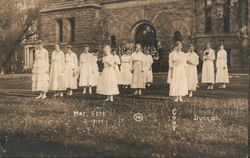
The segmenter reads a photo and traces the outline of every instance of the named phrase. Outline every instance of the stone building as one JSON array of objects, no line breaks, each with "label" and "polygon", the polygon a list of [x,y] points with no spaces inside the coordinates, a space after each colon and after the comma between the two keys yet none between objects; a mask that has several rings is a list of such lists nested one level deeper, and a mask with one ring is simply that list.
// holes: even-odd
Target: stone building
[{"label": "stone building", "polygon": [[161,43],[160,58],[156,63],[160,66],[154,71],[168,71],[168,55],[173,47],[175,41],[180,40],[184,43],[184,51],[187,51],[188,46],[192,43],[196,47],[196,52],[201,55],[205,47],[205,42],[211,42],[213,48],[217,51],[219,43],[223,43],[228,52],[228,64],[230,68],[235,69],[243,68],[248,62],[244,60],[248,53],[248,49],[242,49],[242,43],[245,43],[244,47],[248,48],[249,32],[248,28],[249,22],[249,5],[248,0],[107,0],[103,1],[99,0],[61,0],[61,2],[53,4],[46,8],[42,9],[40,22],[41,28],[40,33],[40,37],[46,44],[49,49],[52,49],[53,44],[58,43],[64,45],[70,42],[73,46],[73,50],[79,55],[82,51],[83,44],[88,44],[92,49],[99,48],[105,44],[110,43],[116,47],[124,47],[128,43],[143,43],[144,36],[149,35],[146,43],[157,48],[157,42]]}]

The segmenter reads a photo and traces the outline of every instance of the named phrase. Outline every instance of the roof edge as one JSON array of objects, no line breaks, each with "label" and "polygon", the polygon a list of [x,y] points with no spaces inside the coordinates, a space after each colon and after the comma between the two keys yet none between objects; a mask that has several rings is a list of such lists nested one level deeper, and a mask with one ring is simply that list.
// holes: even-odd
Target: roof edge
[{"label": "roof edge", "polygon": [[102,6],[98,4],[80,4],[76,5],[73,5],[69,6],[71,5],[65,6],[60,6],[56,8],[55,6],[55,8],[51,7],[45,8],[40,11],[41,13],[56,12],[66,10],[76,9],[87,8],[95,8],[99,9],[103,7]]}]

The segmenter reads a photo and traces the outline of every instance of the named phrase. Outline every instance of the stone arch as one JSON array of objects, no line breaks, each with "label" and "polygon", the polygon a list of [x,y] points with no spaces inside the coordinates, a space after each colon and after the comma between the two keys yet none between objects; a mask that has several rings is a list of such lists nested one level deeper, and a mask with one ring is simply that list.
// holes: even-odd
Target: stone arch
[{"label": "stone arch", "polygon": [[129,39],[131,40],[129,41],[134,41],[135,39],[136,31],[139,26],[143,24],[147,24],[153,27],[156,32],[157,35],[157,31],[156,31],[154,26],[153,23],[149,22],[151,21],[146,20],[142,20],[137,22],[133,25],[132,26],[130,32],[131,32],[130,35]]},{"label": "stone arch", "polygon": [[191,32],[189,27],[188,26],[187,22],[185,21],[174,21],[172,24],[172,32],[174,32],[178,31],[184,36],[191,36]]}]

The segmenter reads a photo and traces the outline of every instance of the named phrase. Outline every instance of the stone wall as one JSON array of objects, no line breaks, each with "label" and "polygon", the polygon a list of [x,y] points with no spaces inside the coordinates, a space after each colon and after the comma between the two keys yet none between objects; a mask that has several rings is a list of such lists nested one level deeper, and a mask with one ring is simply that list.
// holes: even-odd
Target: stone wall
[{"label": "stone wall", "polygon": [[[239,21],[241,8],[238,3],[232,3],[231,14],[231,33],[224,33],[223,28],[223,5],[226,0],[213,0],[212,13],[212,32],[208,34],[205,33],[205,4],[203,0],[132,0],[116,3],[104,3],[99,6],[101,7],[89,7],[43,12],[40,21],[41,25],[40,38],[46,42],[46,47],[51,50],[53,45],[56,41],[55,20],[61,18],[67,23],[66,19],[73,17],[75,18],[75,36],[76,40],[72,43],[74,51],[79,55],[82,51],[82,45],[87,44],[91,45],[92,50],[100,48],[104,44],[110,43],[111,35],[115,35],[117,40],[117,44],[122,46],[129,42],[134,42],[136,29],[140,24],[147,23],[154,27],[157,34],[157,38],[161,41],[162,47],[162,59],[161,61],[162,71],[167,71],[168,61],[168,55],[174,43],[174,35],[175,31],[179,31],[181,33],[184,45],[184,51],[187,51],[188,47],[192,42],[195,45],[196,51],[201,55],[205,47],[205,43],[211,42],[214,49],[217,50],[219,43],[224,43],[226,49],[230,50],[230,57],[231,65],[234,69],[240,66],[239,55],[240,44],[239,37],[240,22]],[[65,40],[60,44],[64,45],[69,42]],[[64,28],[64,32],[67,32],[67,28]],[[64,39],[68,36],[65,34]],[[96,1],[101,3],[103,1]]]},{"label": "stone wall", "polygon": [[[44,41],[45,42],[48,49],[51,50],[53,49],[53,45],[59,41],[56,41],[56,19],[63,19],[63,39],[64,39],[62,43],[59,43],[63,46],[64,46],[69,43],[73,45],[73,50],[78,54],[80,54],[84,45],[87,44],[91,46],[92,48],[98,46],[100,42],[100,35],[101,31],[100,27],[100,15],[99,17],[100,8],[96,8],[89,7],[80,9],[72,10],[66,10],[54,12],[50,12],[42,13],[42,15],[40,19],[41,28],[40,33],[40,39]],[[75,18],[75,40],[76,41],[72,42],[68,40],[68,35],[69,31],[67,28],[68,18]]]},{"label": "stone wall", "polygon": [[168,56],[174,44],[174,35],[175,31],[179,31],[182,35],[184,46],[184,50],[187,50],[187,46],[190,44],[193,31],[192,29],[193,21],[193,2],[189,0],[180,0],[182,1],[159,3],[160,4],[142,5],[137,6],[135,1],[133,7],[128,7],[124,8],[119,4],[117,4],[117,8],[113,5],[111,9],[107,6],[107,9],[103,9],[101,13],[103,18],[104,23],[104,27],[102,41],[109,41],[111,36],[111,35],[115,35],[117,39],[118,45],[122,45],[128,42],[134,42],[135,38],[135,30],[140,24],[147,23],[151,25],[156,29],[157,37],[161,42],[163,50],[161,66],[163,67],[163,71],[167,71],[168,62]]},{"label": "stone wall", "polygon": [[239,59],[240,57],[240,47],[239,32],[241,27],[240,24],[240,13],[243,8],[239,6],[238,2],[233,2],[233,0],[231,4],[230,21],[230,32],[228,33],[224,33],[223,26],[223,6],[226,1],[227,0],[214,0],[212,6],[212,32],[206,34],[205,31],[205,5],[204,1],[196,1],[195,6],[195,33],[193,37],[193,43],[195,43],[196,49],[200,55],[201,55],[204,49],[205,49],[205,45],[208,41],[209,42],[211,43],[214,50],[217,51],[220,43],[223,43],[225,47],[229,52],[230,50],[229,56],[230,64],[229,66],[233,68],[239,68],[241,64]]}]

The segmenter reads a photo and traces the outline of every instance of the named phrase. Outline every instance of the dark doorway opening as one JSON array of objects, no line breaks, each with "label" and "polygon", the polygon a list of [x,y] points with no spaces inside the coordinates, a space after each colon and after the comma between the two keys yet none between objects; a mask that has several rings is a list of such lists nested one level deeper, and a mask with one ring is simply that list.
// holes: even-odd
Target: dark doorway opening
[{"label": "dark doorway opening", "polygon": [[143,48],[150,48],[148,47],[152,48],[156,48],[157,45],[156,38],[157,37],[156,32],[153,26],[147,23],[144,23],[140,25],[136,28],[135,41],[135,43],[137,43],[141,44]]},{"label": "dark doorway opening", "polygon": [[158,52],[160,58],[158,60],[154,60],[152,67],[153,72],[159,72],[161,69],[160,61],[161,59],[161,55],[159,51],[156,49],[158,49],[157,44],[157,36],[156,31],[152,25],[148,23],[142,23],[136,28],[135,37],[135,44],[141,44],[141,45],[143,49],[144,50],[148,49],[153,55],[153,52],[158,51]]}]

